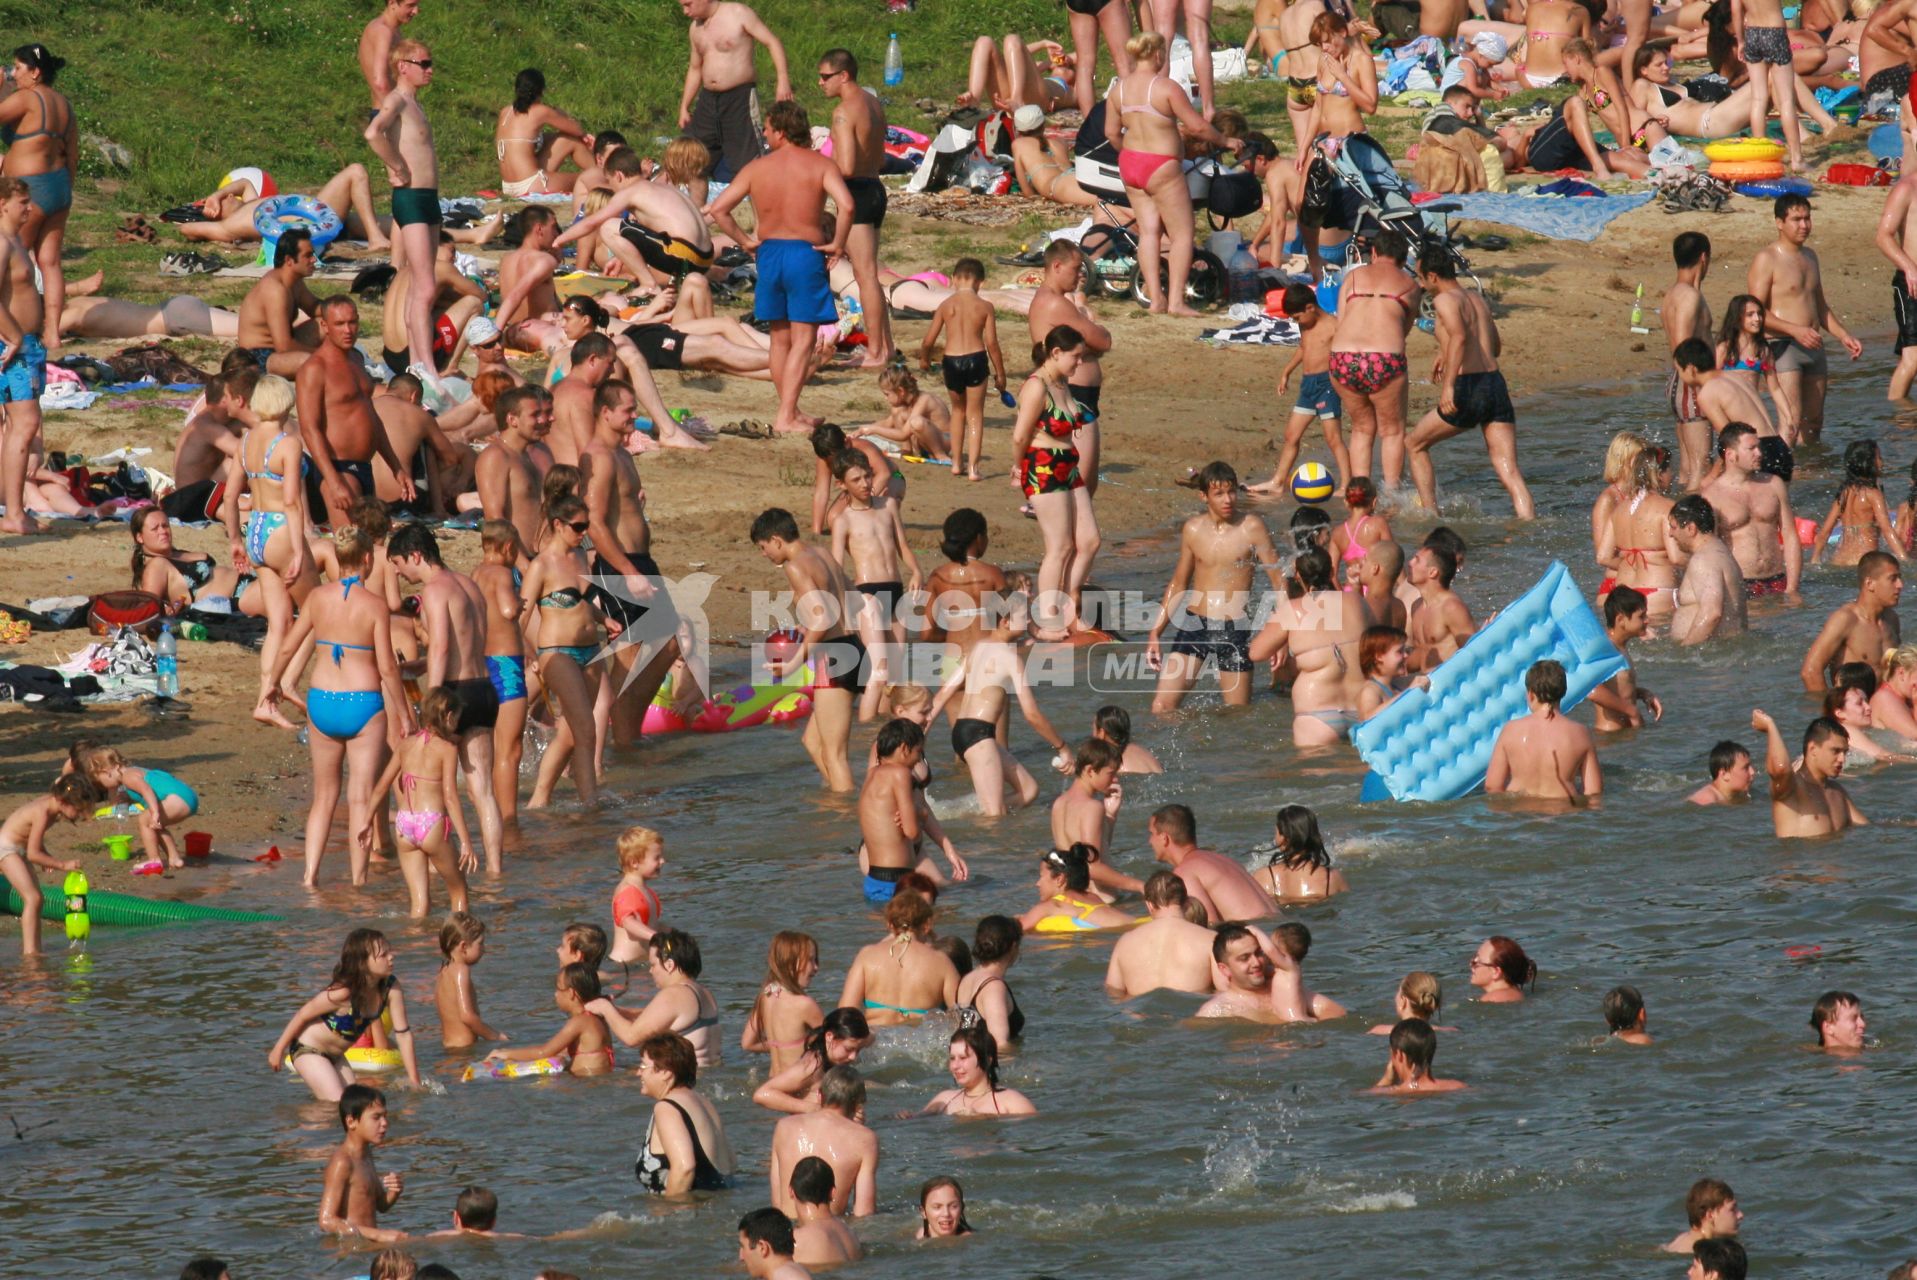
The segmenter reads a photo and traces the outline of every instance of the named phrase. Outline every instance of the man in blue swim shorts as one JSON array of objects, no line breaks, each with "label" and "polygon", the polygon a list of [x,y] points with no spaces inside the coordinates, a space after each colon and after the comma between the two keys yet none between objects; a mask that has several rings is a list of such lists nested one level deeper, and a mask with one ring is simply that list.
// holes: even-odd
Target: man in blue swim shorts
[{"label": "man in blue swim shorts", "polygon": [[4,518],[0,518],[0,533],[26,533],[39,531],[25,509],[24,488],[27,462],[42,428],[38,398],[45,386],[46,355],[41,338],[45,307],[39,289],[34,261],[19,235],[33,207],[27,183],[16,177],[0,177],[0,410],[5,411],[4,444],[0,446],[0,498],[5,504]]},{"label": "man in blue swim shorts", "polygon": [[[838,319],[827,270],[844,252],[854,213],[853,197],[836,165],[810,148],[810,124],[802,106],[782,100],[767,112],[764,130],[770,153],[748,163],[707,212],[722,231],[757,252],[756,318],[771,322],[771,376],[780,399],[774,429],[783,432],[808,432],[823,420],[800,413],[798,405],[818,327]],[[749,196],[757,218],[757,236],[747,236],[732,219],[731,210]],[[833,200],[836,216],[831,242],[818,245],[826,197]]]}]

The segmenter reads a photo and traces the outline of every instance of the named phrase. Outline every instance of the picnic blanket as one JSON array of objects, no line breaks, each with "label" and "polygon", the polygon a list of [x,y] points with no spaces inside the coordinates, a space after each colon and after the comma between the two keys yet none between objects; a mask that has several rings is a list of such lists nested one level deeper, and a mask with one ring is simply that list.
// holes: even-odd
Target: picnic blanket
[{"label": "picnic blanket", "polygon": [[1260,315],[1229,328],[1205,329],[1198,336],[1197,341],[1213,345],[1274,345],[1295,346],[1299,340],[1299,331],[1295,322],[1285,318]]},{"label": "picnic blanket", "polygon": [[1459,206],[1452,220],[1477,220],[1513,226],[1551,239],[1594,242],[1611,221],[1650,202],[1653,193],[1640,192],[1605,197],[1569,197],[1482,193],[1447,196],[1445,202]]}]

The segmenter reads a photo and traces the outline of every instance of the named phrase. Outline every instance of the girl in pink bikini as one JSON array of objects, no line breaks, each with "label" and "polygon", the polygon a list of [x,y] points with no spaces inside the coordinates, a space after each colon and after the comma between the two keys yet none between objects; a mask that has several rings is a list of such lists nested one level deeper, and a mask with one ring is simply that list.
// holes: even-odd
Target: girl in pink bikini
[{"label": "girl in pink bikini", "polygon": [[740,1047],[748,1053],[770,1052],[769,1076],[778,1076],[803,1058],[808,1040],[826,1018],[820,1006],[806,991],[820,969],[817,941],[803,932],[781,931],[774,936],[768,954],[766,979],[746,1021]]},{"label": "girl in pink bikini", "polygon": [[1394,540],[1386,519],[1374,511],[1379,497],[1377,486],[1367,477],[1359,476],[1349,482],[1343,496],[1352,515],[1332,532],[1332,547],[1334,560],[1343,567],[1362,560],[1368,550],[1379,543]]},{"label": "girl in pink bikini", "polygon": [[[407,885],[412,919],[426,918],[430,910],[430,879],[426,866],[429,859],[446,883],[451,913],[468,911],[467,887],[463,872],[477,870],[479,860],[471,845],[462,808],[457,800],[460,775],[457,726],[462,709],[459,693],[442,686],[426,693],[419,710],[420,730],[403,738],[372,793],[380,797],[398,784],[398,805],[393,814],[400,870]],[[370,854],[374,837],[373,808],[368,807],[366,823],[356,835],[361,849]],[[453,856],[447,840],[449,829],[458,841],[458,857]]]}]

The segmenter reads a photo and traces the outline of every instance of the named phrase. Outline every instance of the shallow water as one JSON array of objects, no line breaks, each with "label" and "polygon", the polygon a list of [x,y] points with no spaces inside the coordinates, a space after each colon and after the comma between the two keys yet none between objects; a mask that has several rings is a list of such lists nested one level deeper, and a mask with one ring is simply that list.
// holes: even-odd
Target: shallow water
[{"label": "shallow water", "polygon": [[[1145,875],[1144,813],[1170,799],[1194,806],[1204,842],[1237,852],[1267,840],[1281,803],[1313,805],[1356,892],[1295,916],[1314,930],[1309,980],[1356,1011],[1338,1025],[1287,1030],[1187,1024],[1194,1000],[1165,993],[1119,1008],[1099,990],[1108,943],[1031,940],[1011,977],[1031,1025],[1007,1076],[1044,1114],[1026,1123],[881,1121],[880,1216],[860,1228],[871,1255],[851,1276],[1155,1275],[1279,1263],[1310,1276],[1680,1275],[1685,1262],[1653,1251],[1683,1226],[1683,1194],[1696,1176],[1719,1175],[1737,1189],[1757,1275],[1874,1275],[1917,1249],[1909,1191],[1917,1161],[1897,1139],[1916,1073],[1902,1048],[1917,980],[1893,948],[1917,913],[1904,830],[1881,824],[1834,841],[1780,845],[1763,806],[1702,813],[1683,804],[1715,739],[1758,743],[1747,724],[1754,696],[1794,733],[1815,710],[1794,670],[1825,612],[1852,594],[1849,570],[1809,574],[1805,610],[1753,609],[1755,635],[1699,654],[1640,649],[1641,680],[1665,698],[1663,724],[1601,745],[1607,793],[1602,811],[1551,819],[1492,812],[1482,799],[1422,807],[1356,805],[1359,768],[1348,756],[1294,754],[1282,702],[1222,714],[1205,697],[1173,724],[1152,726],[1142,696],[1127,700],[1169,774],[1127,782],[1117,861]],[[650,1109],[631,1076],[461,1086],[433,1031],[434,939],[405,920],[397,876],[353,894],[337,852],[317,901],[302,895],[293,863],[265,869],[236,859],[194,876],[222,904],[287,911],[289,926],[96,932],[90,953],[24,976],[10,960],[0,1015],[0,1097],[26,1137],[0,1143],[0,1274],[168,1275],[201,1250],[229,1257],[236,1277],[363,1274],[367,1258],[336,1253],[312,1228],[323,1157],[339,1135],[332,1113],[263,1065],[284,1018],[325,979],[347,929],[371,922],[394,940],[433,1092],[397,1092],[381,1168],[405,1174],[406,1194],[385,1224],[417,1233],[446,1226],[457,1190],[478,1182],[500,1194],[503,1228],[541,1235],[593,1227],[586,1239],[415,1246],[469,1277],[528,1275],[544,1265],[605,1278],[658,1267],[709,1275],[731,1270],[738,1215],[762,1203],[771,1115],[748,1102],[765,1066],[737,1053],[703,1076],[742,1158],[742,1189],[685,1209],[639,1197],[629,1170]],[[791,731],[661,741],[611,779],[624,808],[530,820],[506,882],[476,891],[492,942],[476,977],[487,1017],[523,1044],[551,1033],[552,948],[565,921],[606,917],[616,831],[641,819],[667,834],[666,918],[698,934],[734,1046],[773,930],[802,927],[820,939],[824,969],[814,991],[829,1008],[852,952],[880,932],[856,895],[848,804],[824,797]],[[1649,424],[1670,440],[1661,373],[1639,381],[1522,404],[1521,452],[1545,519],[1519,532],[1472,439],[1443,447],[1439,473],[1469,497],[1446,515],[1472,547],[1460,587],[1480,616],[1519,593],[1554,556],[1592,586],[1587,529],[1599,458],[1613,429]],[[1044,805],[992,825],[976,819],[941,749],[934,794],[980,883],[948,895],[939,928],[967,936],[978,915],[1028,906],[1034,851],[1047,843]],[[1394,985],[1414,967],[1439,972],[1448,997],[1438,1070],[1474,1086],[1461,1096],[1404,1103],[1359,1096],[1378,1074]],[[1829,447],[1799,455],[1800,512],[1821,517],[1842,443],[1874,429],[1896,476],[1917,451],[1906,432],[1882,424],[1885,337],[1833,398]],[[918,1106],[945,1084],[942,1027],[893,1032],[866,1059],[874,1117]],[[1515,935],[1542,968],[1536,996],[1518,1007],[1468,1003],[1466,960],[1490,932]],[[1879,1048],[1854,1065],[1806,1053],[1810,1004],[1832,986],[1860,992]],[[948,1171],[962,1178],[978,1235],[949,1249],[913,1246],[917,1184]],[[1622,981],[1645,992],[1655,1048],[1600,1045],[1602,993]],[[1855,777],[1858,804],[1879,822],[1907,815],[1908,769]],[[1159,591],[1172,545],[1107,562],[1112,585]],[[1041,695],[1063,731],[1079,733],[1101,696],[1064,688]],[[1414,546],[1425,526],[1400,521],[1399,538]]]}]

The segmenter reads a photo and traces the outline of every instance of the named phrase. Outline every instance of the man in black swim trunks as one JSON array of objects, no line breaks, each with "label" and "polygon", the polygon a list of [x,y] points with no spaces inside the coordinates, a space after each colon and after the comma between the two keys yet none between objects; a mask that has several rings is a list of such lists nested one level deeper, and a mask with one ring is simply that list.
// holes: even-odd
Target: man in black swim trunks
[{"label": "man in black swim trunks", "polygon": [[1422,284],[1434,304],[1441,368],[1438,405],[1428,412],[1406,439],[1409,465],[1423,506],[1434,513],[1438,510],[1435,475],[1429,451],[1434,443],[1472,429],[1481,430],[1495,472],[1511,498],[1518,520],[1533,520],[1536,509],[1519,467],[1515,445],[1515,416],[1504,377],[1496,360],[1502,344],[1493,317],[1482,295],[1458,284],[1455,258],[1447,247],[1428,248],[1419,265]]},{"label": "man in black swim trunks", "polygon": [[818,70],[820,90],[836,100],[831,121],[833,157],[854,199],[853,220],[847,243],[847,256],[854,270],[868,343],[863,368],[881,367],[891,362],[894,348],[886,300],[879,283],[879,231],[887,212],[888,194],[879,177],[885,160],[886,120],[878,99],[857,82],[858,63],[851,51],[836,47],[821,57]]},{"label": "man in black swim trunks", "polygon": [[1892,402],[1907,399],[1913,382],[1917,380],[1917,256],[1917,199],[1917,168],[1904,173],[1891,188],[1876,231],[1876,246],[1895,268],[1891,283],[1892,307],[1895,324],[1894,349],[1899,360],[1890,377],[1888,397]]},{"label": "man in black swim trunks", "polygon": [[444,566],[433,531],[416,521],[393,532],[388,551],[390,561],[402,580],[420,583],[419,619],[426,631],[426,665],[423,688],[449,687],[461,696],[461,713],[457,726],[460,766],[468,794],[479,817],[488,873],[498,875],[502,869],[502,824],[492,778],[494,758],[493,730],[500,707],[486,665],[487,600],[474,580]]},{"label": "man in black swim trunks", "polygon": [[794,619],[803,636],[790,655],[767,653],[767,667],[775,678],[803,669],[807,661],[814,661],[813,711],[806,724],[802,742],[830,791],[849,792],[854,788],[847,752],[854,702],[865,686],[866,653],[857,636],[846,632],[848,584],[842,570],[830,556],[802,540],[795,517],[783,508],[771,508],[761,513],[751,526],[750,538],[768,560],[782,569],[793,594]]}]

